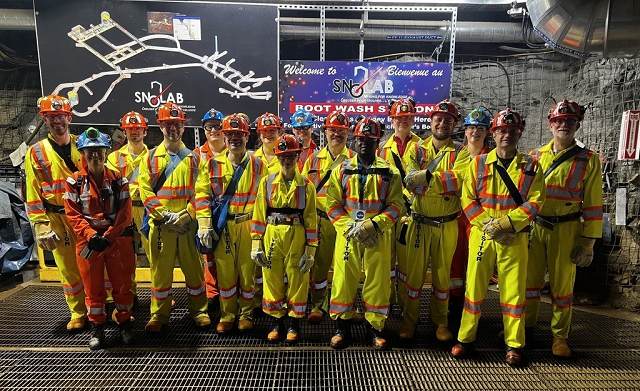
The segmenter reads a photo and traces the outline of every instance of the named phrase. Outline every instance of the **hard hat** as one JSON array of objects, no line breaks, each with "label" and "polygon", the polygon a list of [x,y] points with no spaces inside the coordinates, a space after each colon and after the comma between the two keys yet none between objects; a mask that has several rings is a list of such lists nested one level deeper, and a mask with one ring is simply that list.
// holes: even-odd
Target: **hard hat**
[{"label": "hard hat", "polygon": [[357,121],[353,135],[355,137],[364,137],[376,139],[380,139],[382,137],[382,133],[384,129],[384,125],[380,123],[369,118],[363,116],[359,116],[356,120]]},{"label": "hard hat", "polygon": [[465,121],[463,125],[465,127],[470,125],[481,126],[485,126],[490,129],[492,120],[491,115],[487,110],[481,107],[477,107],[479,108],[473,110],[466,116]]},{"label": "hard hat", "polygon": [[39,110],[39,114],[43,116],[46,114],[72,114],[70,103],[66,98],[56,95],[48,95],[38,99],[37,104]]},{"label": "hard hat", "polygon": [[455,122],[459,121],[461,116],[457,107],[455,104],[446,99],[439,103],[435,106],[433,111],[429,114],[432,119],[435,114],[440,113],[447,114],[454,118]]},{"label": "hard hat", "polygon": [[147,120],[140,114],[134,111],[130,111],[121,118],[120,123],[120,127],[124,130],[134,128],[141,128],[148,129]]},{"label": "hard hat", "polygon": [[219,111],[212,108],[203,116],[202,121],[202,126],[204,126],[205,122],[209,121],[210,120],[217,120],[222,121],[224,117],[222,113]]},{"label": "hard hat", "polygon": [[256,118],[255,122],[256,126],[257,133],[263,133],[269,131],[277,131],[282,129],[281,122],[279,118],[273,114],[268,112]]},{"label": "hard hat", "polygon": [[336,110],[331,113],[327,116],[323,125],[323,129],[330,128],[349,129],[350,123],[349,117],[340,110]]},{"label": "hard hat", "polygon": [[87,148],[110,148],[111,146],[110,137],[107,135],[98,131],[99,130],[93,127],[89,127],[79,136],[76,142],[77,149],[80,150]]},{"label": "hard hat", "polygon": [[584,118],[584,114],[586,110],[584,106],[580,106],[578,103],[571,101],[566,100],[568,99],[564,99],[558,103],[549,111],[548,118],[550,121],[556,118],[561,118],[576,117],[577,121],[582,121]]},{"label": "hard hat", "polygon": [[314,115],[307,111],[303,109],[299,109],[291,116],[290,123],[293,128],[297,128],[309,126],[313,126],[314,121],[315,119]]},{"label": "hard hat", "polygon": [[222,121],[222,127],[221,131],[224,133],[227,132],[231,133],[232,132],[241,132],[246,134],[250,134],[248,122],[246,121],[244,117],[239,114],[234,113],[226,117]]},{"label": "hard hat", "polygon": [[161,106],[157,109],[156,114],[157,122],[159,123],[167,121],[175,121],[186,122],[186,117],[182,109],[176,104],[172,102],[167,102]]},{"label": "hard hat", "polygon": [[509,108],[508,108],[498,113],[494,118],[491,125],[490,132],[492,133],[498,128],[517,128],[524,131],[525,122],[517,111],[513,111]]},{"label": "hard hat", "polygon": [[416,113],[415,107],[416,103],[412,97],[408,97],[406,98],[402,98],[396,101],[392,100],[389,103],[389,117],[394,118],[405,116],[414,116]]},{"label": "hard hat", "polygon": [[293,135],[285,133],[280,136],[276,142],[275,154],[278,155],[297,153],[301,152],[303,148],[303,144],[302,140],[298,138]]}]

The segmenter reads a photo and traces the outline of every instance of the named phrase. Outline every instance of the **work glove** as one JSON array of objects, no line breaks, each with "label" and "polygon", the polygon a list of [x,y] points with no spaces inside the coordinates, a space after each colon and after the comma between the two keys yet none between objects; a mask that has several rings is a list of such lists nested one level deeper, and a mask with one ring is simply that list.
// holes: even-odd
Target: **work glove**
[{"label": "work glove", "polygon": [[315,262],[314,259],[316,248],[306,244],[304,253],[298,261],[297,265],[300,269],[300,274],[304,274],[308,273]]},{"label": "work glove", "polygon": [[373,235],[377,235],[377,227],[375,223],[372,219],[367,219],[362,221],[358,221],[355,226],[350,233],[352,239],[358,242],[362,242],[364,239],[369,237]]},{"label": "work glove", "polygon": [[37,223],[34,227],[36,235],[36,242],[43,250],[52,251],[57,247],[57,243],[60,239],[56,233],[51,229],[49,221],[45,223]]},{"label": "work glove", "polygon": [[98,234],[94,234],[90,239],[88,245],[89,249],[93,251],[100,252],[102,252],[106,250],[111,244],[109,240],[103,236],[102,236]]},{"label": "work glove", "polygon": [[375,234],[370,236],[364,239],[360,242],[366,249],[370,249],[376,247],[378,243],[378,237],[377,233]]},{"label": "work glove", "polygon": [[253,261],[260,267],[264,267],[267,266],[267,258],[264,252],[262,241],[259,239],[252,239],[252,248],[250,256]]},{"label": "work glove", "polygon": [[501,245],[505,245],[511,243],[515,238],[516,233],[514,229],[508,216],[506,215],[497,219],[491,218],[483,221],[484,225],[482,229],[490,238]]},{"label": "work glove", "polygon": [[410,191],[411,191],[420,186],[428,186],[429,183],[432,177],[432,173],[427,170],[421,170],[417,171],[412,171],[406,175],[404,180],[405,184],[405,188]]},{"label": "work glove", "polygon": [[185,208],[179,212],[163,212],[163,214],[167,219],[164,224],[170,232],[174,232],[179,234],[183,234],[189,231],[189,223],[193,220]]},{"label": "work glove", "polygon": [[213,240],[219,241],[219,237],[216,233],[212,228],[211,222],[211,218],[198,218],[198,228],[197,235],[202,245],[208,248],[213,248]]},{"label": "work glove", "polygon": [[179,214],[175,212],[163,211],[162,214],[164,216],[162,222],[163,220],[163,225],[169,226],[173,226],[179,218]]},{"label": "work glove", "polygon": [[596,239],[583,237],[580,237],[575,248],[573,250],[570,255],[571,259],[573,263],[580,267],[588,267],[592,262],[594,254],[593,247],[595,243]]}]

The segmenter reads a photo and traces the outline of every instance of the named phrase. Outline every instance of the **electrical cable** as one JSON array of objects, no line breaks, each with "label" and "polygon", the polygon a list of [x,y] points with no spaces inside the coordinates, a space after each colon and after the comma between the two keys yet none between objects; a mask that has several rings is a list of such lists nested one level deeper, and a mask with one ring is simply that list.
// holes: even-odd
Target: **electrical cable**
[{"label": "electrical cable", "polygon": [[[43,124],[44,123],[42,117],[38,122],[35,129],[34,130],[25,142],[28,145],[39,132],[39,131]],[[0,163],[10,160],[10,155],[8,155],[1,158],[0,159]]]},{"label": "electrical cable", "polygon": [[507,80],[508,95],[507,96],[507,103],[506,107],[511,109],[511,83],[509,75],[507,70],[502,64],[497,61],[487,60],[483,60],[479,61],[473,61],[467,62],[460,64],[454,64],[454,68],[460,68],[475,64],[487,64],[497,66],[503,71],[505,76]]}]

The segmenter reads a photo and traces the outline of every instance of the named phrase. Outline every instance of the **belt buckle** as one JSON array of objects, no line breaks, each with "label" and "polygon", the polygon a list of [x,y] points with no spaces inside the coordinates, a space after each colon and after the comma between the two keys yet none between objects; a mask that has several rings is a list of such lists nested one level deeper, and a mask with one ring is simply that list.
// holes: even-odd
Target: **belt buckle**
[{"label": "belt buckle", "polygon": [[537,223],[544,228],[545,228],[552,231],[554,230],[554,226],[555,224],[545,219],[538,215],[537,217],[536,215],[536,223]]},{"label": "belt buckle", "polygon": [[300,218],[298,217],[294,217],[292,220],[293,225],[300,225],[301,223]]},{"label": "belt buckle", "polygon": [[431,219],[427,218],[428,224],[434,227],[439,228],[440,228],[441,224],[441,222],[437,220],[433,219]]}]

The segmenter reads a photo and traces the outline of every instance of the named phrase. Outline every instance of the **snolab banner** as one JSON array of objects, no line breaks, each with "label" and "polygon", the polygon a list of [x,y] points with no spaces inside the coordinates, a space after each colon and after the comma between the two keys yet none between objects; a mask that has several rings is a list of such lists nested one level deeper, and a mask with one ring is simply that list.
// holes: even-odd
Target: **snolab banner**
[{"label": "snolab banner", "polygon": [[312,112],[318,117],[319,121],[323,121],[328,113],[340,109],[353,118],[361,114],[388,122],[388,102],[411,95],[417,102],[417,114],[415,128],[422,130],[428,129],[428,114],[438,102],[449,97],[451,74],[451,65],[447,63],[339,62],[303,61],[280,61],[279,105],[280,115],[287,120],[297,109],[302,108]]}]

